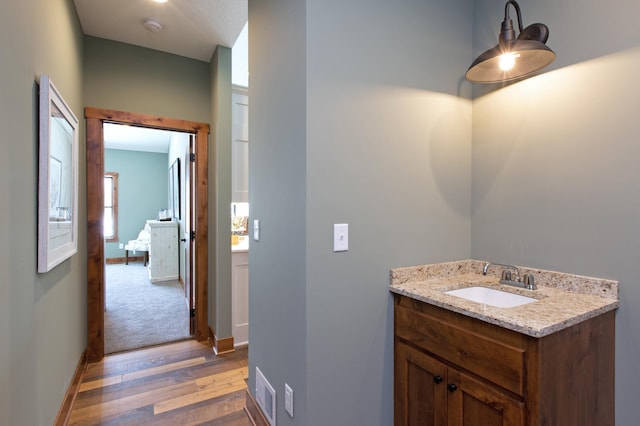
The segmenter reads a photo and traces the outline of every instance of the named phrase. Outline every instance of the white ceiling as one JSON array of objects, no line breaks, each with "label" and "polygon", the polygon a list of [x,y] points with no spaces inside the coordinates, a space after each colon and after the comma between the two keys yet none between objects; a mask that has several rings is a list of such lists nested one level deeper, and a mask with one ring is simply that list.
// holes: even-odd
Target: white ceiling
[{"label": "white ceiling", "polygon": [[103,128],[104,136],[104,147],[111,149],[168,153],[170,141],[174,132],[169,131],[116,124],[109,123],[105,123]]},{"label": "white ceiling", "polygon": [[[217,45],[232,47],[247,21],[247,0],[169,0],[165,3],[157,3],[152,0],[74,0],[84,34],[162,51],[203,61],[209,62]],[[161,31],[154,33],[146,29],[143,25],[144,20],[150,18],[159,21],[163,27]]]}]

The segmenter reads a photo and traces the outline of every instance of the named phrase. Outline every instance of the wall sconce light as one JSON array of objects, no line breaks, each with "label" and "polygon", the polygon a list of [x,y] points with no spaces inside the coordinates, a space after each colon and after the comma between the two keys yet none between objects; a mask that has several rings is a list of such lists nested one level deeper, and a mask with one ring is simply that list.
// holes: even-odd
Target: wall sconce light
[{"label": "wall sconce light", "polygon": [[[550,48],[545,45],[549,35],[549,30],[546,25],[538,23],[530,25],[523,29],[520,8],[516,1],[508,0],[505,6],[505,16],[501,26],[498,45],[493,48],[482,53],[471,65],[466,73],[467,80],[477,83],[495,83],[517,79],[533,73],[545,67],[555,59],[556,55]],[[516,39],[512,21],[509,16],[509,4],[515,8],[518,22],[519,34]]]}]

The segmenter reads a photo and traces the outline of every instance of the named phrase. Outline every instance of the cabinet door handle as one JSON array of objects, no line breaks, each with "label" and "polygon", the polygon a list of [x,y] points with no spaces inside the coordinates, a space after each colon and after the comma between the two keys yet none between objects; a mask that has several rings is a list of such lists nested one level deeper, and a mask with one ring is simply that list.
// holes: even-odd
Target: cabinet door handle
[{"label": "cabinet door handle", "polygon": [[436,375],[433,377],[434,383],[439,384],[443,381],[443,379],[440,375]]},{"label": "cabinet door handle", "polygon": [[447,389],[452,393],[456,391],[458,389],[456,384],[452,383],[450,383],[449,385],[448,383]]}]

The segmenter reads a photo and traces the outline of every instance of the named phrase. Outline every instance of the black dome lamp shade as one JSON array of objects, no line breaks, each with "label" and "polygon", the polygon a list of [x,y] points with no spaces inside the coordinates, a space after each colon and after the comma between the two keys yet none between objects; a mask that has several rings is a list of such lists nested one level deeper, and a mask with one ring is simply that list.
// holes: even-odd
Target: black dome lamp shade
[{"label": "black dome lamp shade", "polygon": [[[495,83],[517,79],[533,73],[552,63],[556,56],[554,52],[545,44],[549,35],[549,31],[546,25],[538,23],[530,25],[523,30],[520,9],[516,1],[508,0],[505,6],[505,17],[502,23],[498,45],[482,53],[472,64],[466,72],[466,77],[469,81],[477,83]],[[515,7],[520,33],[516,39],[512,21],[509,16],[509,5]]]}]

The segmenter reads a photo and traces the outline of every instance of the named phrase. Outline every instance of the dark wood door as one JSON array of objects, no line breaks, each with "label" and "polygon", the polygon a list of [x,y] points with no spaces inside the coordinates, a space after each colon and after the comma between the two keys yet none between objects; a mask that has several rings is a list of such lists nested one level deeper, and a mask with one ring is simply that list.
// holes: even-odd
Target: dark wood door
[{"label": "dark wood door", "polygon": [[398,426],[431,425],[435,426],[446,425],[447,407],[447,396],[446,385],[448,381],[447,374],[447,367],[433,358],[418,350],[400,341],[396,341],[395,356],[395,391],[394,424]]},{"label": "dark wood door", "polygon": [[524,425],[525,413],[523,402],[508,395],[491,386],[453,369],[449,369],[447,387],[448,399],[448,426],[515,426]]}]

